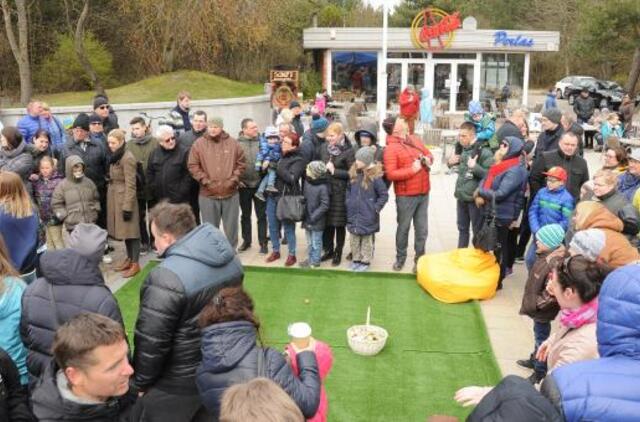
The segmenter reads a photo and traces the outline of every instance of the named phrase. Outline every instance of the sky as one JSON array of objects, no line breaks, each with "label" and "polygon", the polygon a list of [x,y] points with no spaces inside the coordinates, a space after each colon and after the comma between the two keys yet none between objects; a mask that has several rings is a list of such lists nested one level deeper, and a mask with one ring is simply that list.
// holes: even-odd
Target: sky
[{"label": "sky", "polygon": [[388,4],[392,7],[394,7],[398,5],[401,1],[402,0],[365,0],[365,2],[375,7],[379,7],[380,6],[384,3],[386,2]]}]

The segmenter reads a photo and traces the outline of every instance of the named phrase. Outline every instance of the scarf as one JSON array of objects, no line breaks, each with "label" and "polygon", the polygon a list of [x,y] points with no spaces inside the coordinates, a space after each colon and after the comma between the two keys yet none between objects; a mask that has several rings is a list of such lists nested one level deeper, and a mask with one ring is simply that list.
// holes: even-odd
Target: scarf
[{"label": "scarf", "polygon": [[595,323],[597,318],[598,304],[598,299],[597,297],[589,302],[584,304],[579,309],[562,309],[560,312],[560,321],[563,326],[575,329],[579,328],[586,324]]},{"label": "scarf", "polygon": [[124,144],[114,152],[112,154],[109,160],[110,165],[119,162],[123,156],[125,152],[126,148],[125,149],[126,143],[122,143]]},{"label": "scarf", "polygon": [[518,156],[508,159],[504,160],[497,164],[492,165],[489,170],[487,177],[483,185],[483,189],[491,189],[492,184],[495,178],[499,175],[507,171],[511,168],[520,164],[520,157]]}]

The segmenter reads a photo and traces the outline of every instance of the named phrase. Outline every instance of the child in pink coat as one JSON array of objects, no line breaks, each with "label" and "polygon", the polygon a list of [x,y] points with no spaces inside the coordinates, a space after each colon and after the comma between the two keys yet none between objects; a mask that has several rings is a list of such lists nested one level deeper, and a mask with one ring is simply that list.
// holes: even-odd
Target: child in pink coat
[{"label": "child in pink coat", "polygon": [[[314,350],[318,364],[320,378],[323,383],[321,389],[320,401],[317,413],[310,419],[307,421],[316,422],[326,422],[328,411],[328,400],[324,384],[325,379],[332,367],[333,357],[331,349],[329,345],[321,341],[315,340],[315,350]],[[289,357],[289,361],[296,376],[299,376],[299,369],[297,365],[296,353],[293,347],[287,345],[285,350]]]}]

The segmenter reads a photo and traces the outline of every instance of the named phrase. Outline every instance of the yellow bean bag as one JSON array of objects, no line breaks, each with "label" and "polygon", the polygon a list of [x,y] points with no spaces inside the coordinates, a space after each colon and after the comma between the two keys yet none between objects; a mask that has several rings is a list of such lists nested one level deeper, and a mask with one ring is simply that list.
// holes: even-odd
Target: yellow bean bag
[{"label": "yellow bean bag", "polygon": [[417,281],[429,294],[439,301],[447,303],[457,303],[475,299],[488,299],[494,296],[497,287],[500,269],[493,254],[473,248],[462,248],[442,253],[423,255],[417,262]]}]

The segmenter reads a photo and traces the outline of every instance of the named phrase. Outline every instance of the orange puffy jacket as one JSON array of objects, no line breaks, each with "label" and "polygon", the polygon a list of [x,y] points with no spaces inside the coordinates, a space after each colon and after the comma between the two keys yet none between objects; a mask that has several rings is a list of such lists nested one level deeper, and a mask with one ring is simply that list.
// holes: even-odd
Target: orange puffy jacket
[{"label": "orange puffy jacket", "polygon": [[433,157],[431,153],[421,142],[420,137],[409,135],[406,140],[389,135],[387,138],[387,145],[384,151],[384,168],[387,179],[393,182],[395,192],[396,196],[411,196],[424,194],[428,194],[430,190],[430,186],[429,169],[423,166],[416,174],[412,167],[413,162],[422,156]]}]

